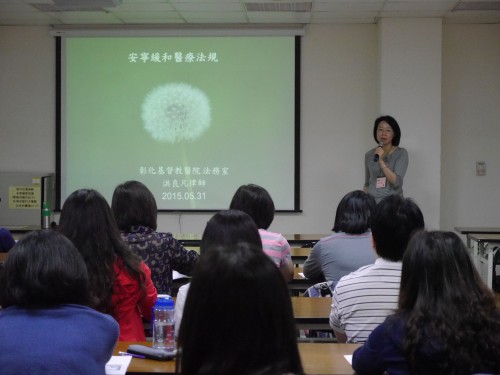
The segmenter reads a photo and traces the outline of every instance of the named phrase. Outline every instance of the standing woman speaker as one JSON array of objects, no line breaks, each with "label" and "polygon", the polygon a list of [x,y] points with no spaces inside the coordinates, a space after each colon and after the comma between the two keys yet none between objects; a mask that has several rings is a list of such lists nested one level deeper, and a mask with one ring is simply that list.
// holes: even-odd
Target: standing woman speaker
[{"label": "standing woman speaker", "polygon": [[398,123],[392,116],[381,116],[376,119],[374,124],[373,133],[374,138],[378,146],[366,152],[365,157],[365,181],[363,190],[373,196],[377,203],[387,196],[396,194],[403,196],[403,191],[402,187],[409,160],[406,149],[399,147],[401,136],[401,131]]}]

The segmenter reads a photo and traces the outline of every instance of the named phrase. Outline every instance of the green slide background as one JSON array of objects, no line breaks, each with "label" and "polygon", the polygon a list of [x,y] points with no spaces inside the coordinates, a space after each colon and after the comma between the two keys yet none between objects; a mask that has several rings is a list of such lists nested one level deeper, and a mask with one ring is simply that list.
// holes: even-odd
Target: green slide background
[{"label": "green slide background", "polygon": [[[84,187],[97,189],[110,201],[114,187],[119,183],[133,179],[143,181],[155,194],[159,209],[226,209],[234,192],[239,185],[246,183],[257,183],[269,190],[278,209],[294,209],[294,140],[295,62],[294,37],[239,37],[99,38],[66,38],[66,127],[63,133],[63,176],[66,187],[63,198],[73,191]],[[197,140],[172,144],[155,141],[144,128],[141,114],[143,101],[149,92],[160,85],[180,82],[189,84],[202,90],[209,98],[211,109],[211,125]],[[159,63],[139,61],[133,64],[129,60],[129,54],[152,53],[216,53],[218,62],[177,63],[173,61]],[[140,168],[181,167],[227,168],[228,175],[191,176],[142,174]],[[175,188],[166,186],[175,179],[180,185],[184,179],[204,181],[205,185]]]}]

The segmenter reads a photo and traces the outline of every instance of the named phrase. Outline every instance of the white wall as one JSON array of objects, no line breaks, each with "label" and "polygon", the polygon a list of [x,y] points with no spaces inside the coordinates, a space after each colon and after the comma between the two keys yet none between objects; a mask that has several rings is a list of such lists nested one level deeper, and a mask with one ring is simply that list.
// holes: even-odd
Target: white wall
[{"label": "white wall", "polygon": [[55,41],[50,37],[48,28],[40,27],[0,27],[0,170],[6,172],[55,172]]},{"label": "white wall", "polygon": [[380,93],[381,99],[380,108],[382,113],[394,115],[402,129],[401,145],[406,148],[409,154],[409,164],[404,185],[404,195],[412,197],[419,205],[424,214],[426,227],[430,229],[439,228],[440,204],[440,163],[433,162],[441,158],[441,67],[442,24],[440,19],[398,19],[382,19],[379,23],[380,39]]},{"label": "white wall", "polygon": [[[444,29],[443,38],[443,104],[442,153],[441,228],[449,230],[456,226],[500,226],[500,25],[449,25]],[[486,176],[476,176],[475,161],[485,161],[487,166]]]},{"label": "white wall", "polygon": [[[309,27],[302,43],[302,90],[301,171],[302,205],[304,214],[294,216],[293,225],[295,231],[305,233],[328,233],[331,229],[337,204],[344,194],[349,191],[363,188],[364,180],[364,154],[373,144],[372,131],[373,121],[378,114],[377,43],[376,25],[357,26],[321,26]],[[284,232],[287,227],[282,225]]]},{"label": "white wall", "polygon": [[[287,233],[328,233],[333,223],[334,211],[339,200],[348,191],[361,188],[363,183],[363,154],[373,145],[372,124],[380,109],[378,25],[313,25],[308,28],[302,43],[302,120],[301,198],[303,214],[278,214],[270,229]],[[443,75],[442,167],[441,182],[434,180],[435,171],[441,163],[437,155],[428,161],[424,146],[410,148],[409,180],[421,177],[420,183],[426,185],[426,194],[442,198],[440,214],[428,209],[432,201],[419,202],[427,222],[440,222],[442,228],[449,229],[457,225],[500,225],[500,200],[494,189],[500,186],[499,165],[500,105],[500,25],[444,25],[443,30]],[[55,45],[47,27],[0,27],[0,171],[55,171]],[[210,214],[160,214],[159,228],[175,232],[202,232]],[[474,177],[474,163],[478,158],[487,162],[488,174],[484,177]],[[428,135],[422,134],[421,145],[432,142],[436,127]],[[400,122],[403,134],[408,133],[407,124]],[[432,173],[425,172],[429,163]],[[406,186],[408,192],[414,188]]]}]

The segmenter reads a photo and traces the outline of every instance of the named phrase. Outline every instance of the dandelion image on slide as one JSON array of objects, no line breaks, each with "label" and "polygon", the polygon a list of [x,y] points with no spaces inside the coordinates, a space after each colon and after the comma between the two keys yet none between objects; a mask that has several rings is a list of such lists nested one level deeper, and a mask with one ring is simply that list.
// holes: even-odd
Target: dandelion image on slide
[{"label": "dandelion image on slide", "polygon": [[172,143],[178,143],[182,141],[192,141],[196,139],[210,126],[211,118],[211,109],[208,97],[204,92],[197,88],[185,83],[170,83],[156,87],[148,93],[142,105],[142,116],[144,127],[154,140],[161,142]]}]

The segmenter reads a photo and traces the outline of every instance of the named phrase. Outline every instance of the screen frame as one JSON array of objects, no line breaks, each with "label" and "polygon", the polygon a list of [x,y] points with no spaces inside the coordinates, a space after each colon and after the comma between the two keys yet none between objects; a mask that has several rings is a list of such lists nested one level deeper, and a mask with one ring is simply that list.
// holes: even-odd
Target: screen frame
[{"label": "screen frame", "polygon": [[[63,33],[54,35],[55,41],[56,64],[55,68],[56,72],[56,111],[55,115],[56,121],[56,158],[55,189],[55,203],[54,212],[60,212],[63,204],[62,199],[62,183],[63,185],[62,172],[65,162],[62,158],[63,122],[65,118],[65,110],[64,99],[65,91],[63,75],[65,74],[63,51],[63,39],[67,36]],[[293,209],[276,209],[276,212],[289,213],[301,213],[300,165],[301,145],[300,139],[301,131],[301,56],[301,35],[295,35],[295,62],[295,72],[294,76],[295,80],[294,109],[294,174]],[[213,213],[225,208],[215,209],[162,209],[157,212],[174,213],[201,213],[208,212]]]}]

